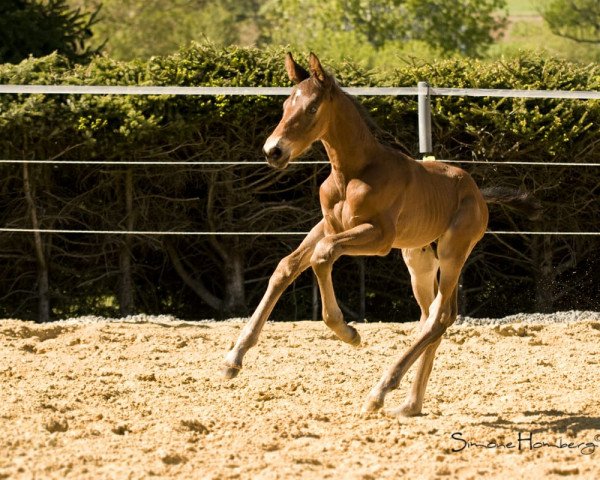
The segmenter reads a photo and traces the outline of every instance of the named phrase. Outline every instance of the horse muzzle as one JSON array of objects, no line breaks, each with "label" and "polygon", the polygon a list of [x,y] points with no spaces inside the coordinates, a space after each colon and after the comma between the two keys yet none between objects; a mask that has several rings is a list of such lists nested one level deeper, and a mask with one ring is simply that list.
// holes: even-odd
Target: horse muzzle
[{"label": "horse muzzle", "polygon": [[267,161],[270,166],[277,169],[284,169],[288,164],[290,160],[290,154],[281,148],[278,141],[273,141],[272,142],[270,138],[265,144],[263,150]]}]

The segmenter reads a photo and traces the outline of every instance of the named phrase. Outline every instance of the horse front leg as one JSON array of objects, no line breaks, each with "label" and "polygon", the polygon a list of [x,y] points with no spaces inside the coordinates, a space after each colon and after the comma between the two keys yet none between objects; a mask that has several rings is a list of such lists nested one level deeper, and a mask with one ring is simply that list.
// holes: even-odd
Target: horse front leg
[{"label": "horse front leg", "polygon": [[295,251],[281,260],[271,277],[266,291],[261,301],[250,319],[242,330],[232,350],[226,355],[223,370],[224,377],[228,379],[236,377],[242,367],[242,360],[247,351],[257,343],[260,332],[280,297],[287,287],[305,270],[310,266],[310,260],[316,245],[324,236],[323,220],[309,232],[309,233]]},{"label": "horse front leg", "polygon": [[332,281],[332,271],[333,263],[342,255],[385,255],[390,251],[392,242],[390,238],[386,240],[381,229],[371,224],[362,224],[341,233],[326,236],[317,243],[310,262],[317,278],[322,300],[322,313],[324,322],[341,340],[354,346],[358,346],[361,341],[360,335],[355,328],[346,324],[336,299]]}]

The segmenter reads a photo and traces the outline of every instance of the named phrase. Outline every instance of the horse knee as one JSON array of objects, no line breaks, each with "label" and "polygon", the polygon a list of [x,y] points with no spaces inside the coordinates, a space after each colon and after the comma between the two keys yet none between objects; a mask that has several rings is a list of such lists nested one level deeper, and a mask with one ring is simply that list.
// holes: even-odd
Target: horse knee
[{"label": "horse knee", "polygon": [[421,332],[428,337],[434,342],[440,339],[447,329],[448,325],[440,319],[436,318],[429,318],[425,323],[422,328]]},{"label": "horse knee", "polygon": [[325,324],[330,328],[334,330],[341,324],[344,324],[344,319],[343,314],[339,308],[332,308],[328,309],[324,307],[322,313],[322,317]]},{"label": "horse knee", "polygon": [[318,242],[310,260],[311,265],[314,271],[318,276],[319,271],[324,268],[328,268],[334,260],[334,245],[331,241],[325,238]]},{"label": "horse knee", "polygon": [[429,245],[424,247],[409,249],[402,249],[402,256],[409,270],[413,271],[417,274],[435,274],[439,267],[439,262],[435,250]]},{"label": "horse knee", "polygon": [[282,259],[277,266],[273,274],[270,279],[270,283],[274,285],[286,285],[292,282],[299,272],[300,264],[295,258],[291,256],[287,256]]}]

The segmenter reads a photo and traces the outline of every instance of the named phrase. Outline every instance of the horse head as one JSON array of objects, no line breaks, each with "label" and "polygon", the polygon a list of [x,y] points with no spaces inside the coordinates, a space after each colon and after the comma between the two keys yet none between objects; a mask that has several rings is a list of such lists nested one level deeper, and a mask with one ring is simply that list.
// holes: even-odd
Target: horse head
[{"label": "horse head", "polygon": [[285,63],[288,76],[294,84],[291,94],[283,104],[283,115],[278,125],[267,139],[263,148],[268,163],[275,168],[284,169],[292,160],[300,155],[321,137],[328,124],[331,94],[335,81],[323,68],[315,53],[311,53],[309,59],[309,72],[295,62],[291,53],[287,53]]}]

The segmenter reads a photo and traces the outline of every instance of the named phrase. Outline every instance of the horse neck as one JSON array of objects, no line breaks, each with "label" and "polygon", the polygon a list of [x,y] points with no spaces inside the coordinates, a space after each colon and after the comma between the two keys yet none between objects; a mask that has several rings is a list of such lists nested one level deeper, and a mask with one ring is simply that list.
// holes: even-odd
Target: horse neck
[{"label": "horse neck", "polygon": [[352,178],[363,168],[369,158],[368,151],[379,143],[371,132],[362,116],[353,103],[342,91],[336,91],[334,96],[328,128],[321,138],[334,171],[341,173],[346,177]]}]

